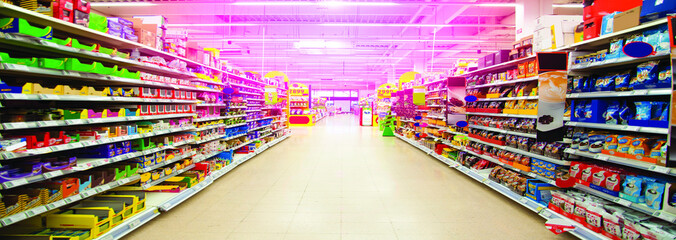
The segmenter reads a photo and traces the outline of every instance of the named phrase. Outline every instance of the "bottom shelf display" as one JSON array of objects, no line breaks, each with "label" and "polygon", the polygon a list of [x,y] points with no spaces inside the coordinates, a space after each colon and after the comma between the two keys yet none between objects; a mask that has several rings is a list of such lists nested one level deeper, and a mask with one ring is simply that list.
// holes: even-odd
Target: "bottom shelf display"
[{"label": "bottom shelf display", "polygon": [[[554,204],[550,204],[548,200],[541,199],[540,194],[531,195],[532,192],[543,191],[559,192],[558,191],[550,191],[558,188],[545,188],[539,186],[549,185],[537,179],[515,178],[507,179],[506,175],[519,174],[511,170],[503,168],[494,164],[488,165],[491,162],[484,160],[480,160],[470,163],[461,161],[455,161],[415,141],[398,134],[394,134],[400,139],[412,145],[447,165],[458,170],[473,179],[484,184],[495,191],[499,193],[530,210],[537,213],[549,222],[555,222],[568,226],[569,232],[575,236],[582,239],[616,239],[602,234],[602,229],[593,229],[588,228],[589,224],[582,218],[581,223],[563,215],[568,215],[552,209],[560,210]],[[495,166],[491,168],[487,166]]]},{"label": "bottom shelf display", "polygon": [[[37,217],[35,221],[28,220],[15,224],[23,231],[13,231],[9,233],[0,233],[0,236],[13,237],[21,235],[19,238],[41,237],[45,239],[59,238],[78,239],[95,239],[106,240],[119,239],[133,231],[142,225],[150,221],[162,213],[170,210],[195,195],[238,166],[264,151],[289,137],[290,131],[283,134],[278,134],[276,138],[245,154],[239,154],[228,151],[223,151],[228,157],[223,157],[219,154],[214,154],[211,159],[206,159],[193,163],[190,168],[186,168],[179,173],[168,175],[149,190],[141,191],[138,186],[116,186],[127,183],[130,179],[124,179],[113,188],[106,192],[78,202],[66,209]],[[23,228],[25,223],[33,228]],[[40,220],[44,225],[39,224]],[[133,176],[138,179],[138,175]]]}]

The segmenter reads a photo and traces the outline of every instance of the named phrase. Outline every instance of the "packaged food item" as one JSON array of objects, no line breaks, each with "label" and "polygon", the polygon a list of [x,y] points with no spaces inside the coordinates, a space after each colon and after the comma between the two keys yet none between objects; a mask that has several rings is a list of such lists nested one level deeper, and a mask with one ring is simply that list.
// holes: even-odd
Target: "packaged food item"
[{"label": "packaged food item", "polygon": [[621,153],[629,153],[631,147],[631,143],[633,139],[633,137],[620,135],[618,138],[618,152]]},{"label": "packaged food item", "polygon": [[628,70],[615,75],[614,81],[616,91],[626,91],[630,90],[629,85],[632,76],[631,75],[631,71]]},{"label": "packaged food item", "polygon": [[611,151],[617,151],[619,143],[618,140],[618,135],[612,134],[611,135],[607,135],[605,139],[604,150]]},{"label": "packaged food item", "polygon": [[667,149],[666,142],[668,141],[664,140],[657,140],[652,146],[650,152],[650,156],[651,158],[660,159],[666,159],[666,147]]},{"label": "packaged food item", "polygon": [[657,61],[651,61],[642,63],[637,66],[636,78],[631,81],[629,87],[633,89],[641,88],[645,85],[656,84],[658,77],[657,75],[658,71],[657,67],[660,63]]},{"label": "packaged food item", "polygon": [[588,133],[582,133],[580,137],[580,141],[578,149],[581,151],[587,151],[589,150],[589,146],[590,142],[589,143]]},{"label": "packaged food item", "polygon": [[592,102],[590,102],[586,104],[584,110],[584,118],[592,118],[593,110],[592,112],[593,105],[592,107]]},{"label": "packaged food item", "polygon": [[589,146],[588,151],[592,153],[601,153],[604,147],[605,140],[607,136],[607,132],[601,132],[593,131],[588,134],[589,140]]},{"label": "packaged food item", "polygon": [[648,143],[649,139],[647,138],[634,138],[631,143],[630,149],[629,150],[629,154],[631,154],[637,156],[648,156],[645,154],[649,154],[650,150]]},{"label": "packaged food item", "polygon": [[622,49],[624,45],[624,39],[620,38],[617,38],[610,41],[610,47],[608,52],[606,55],[606,59],[614,59],[622,57],[624,55]]},{"label": "packaged food item", "polygon": [[627,121],[632,118],[632,114],[633,115],[631,110],[627,104],[626,104],[621,105],[621,106],[619,114],[620,124],[625,125],[629,122]]},{"label": "packaged food item", "polygon": [[667,64],[662,64],[659,69],[657,84],[657,85],[662,86],[667,86],[672,83],[672,75],[671,66]]},{"label": "packaged food item", "polygon": [[664,25],[660,25],[659,30],[659,42],[656,46],[655,51],[659,53],[668,53],[670,50],[670,35],[669,33],[668,26]]},{"label": "packaged food item", "polygon": [[607,125],[608,124],[618,124],[619,120],[619,117],[620,105],[618,101],[611,101],[608,105],[607,109],[603,116],[604,116]]},{"label": "packaged food item", "polygon": [[666,102],[651,102],[651,107],[650,120],[654,120],[657,121],[660,119],[664,109],[667,108],[668,108],[668,106]]},{"label": "packaged food item", "polygon": [[635,203],[639,203],[639,196],[640,198],[643,183],[643,179],[642,177],[627,175],[625,178],[625,180],[622,185],[622,198],[631,201]]},{"label": "packaged food item", "polygon": [[649,207],[655,209],[660,210],[662,206],[662,197],[664,193],[665,189],[665,185],[663,183],[653,182],[647,182],[646,186],[645,197],[644,195],[645,200],[645,204]]},{"label": "packaged food item", "polygon": [[640,101],[642,102],[635,102],[636,108],[636,113],[634,117],[635,120],[650,120],[651,115],[652,103],[650,102],[644,101]]},{"label": "packaged food item", "polygon": [[573,149],[577,149],[579,148],[580,140],[582,133],[581,131],[575,131],[574,133],[573,131],[571,147]]},{"label": "packaged food item", "polygon": [[606,49],[605,49],[598,51],[596,54],[596,61],[598,62],[602,62],[606,60],[607,56],[606,57],[608,50]]}]

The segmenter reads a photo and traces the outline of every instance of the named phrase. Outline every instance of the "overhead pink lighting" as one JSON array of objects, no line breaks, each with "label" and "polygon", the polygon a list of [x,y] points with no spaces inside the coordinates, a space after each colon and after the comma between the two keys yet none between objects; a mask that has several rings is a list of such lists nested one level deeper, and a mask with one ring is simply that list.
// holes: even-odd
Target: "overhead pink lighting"
[{"label": "overhead pink lighting", "polygon": [[337,7],[344,6],[395,6],[400,4],[390,2],[357,2],[335,1],[319,1],[313,2],[293,1],[252,1],[248,2],[238,2],[232,3],[232,5],[249,6],[318,6],[316,5],[323,6]]}]

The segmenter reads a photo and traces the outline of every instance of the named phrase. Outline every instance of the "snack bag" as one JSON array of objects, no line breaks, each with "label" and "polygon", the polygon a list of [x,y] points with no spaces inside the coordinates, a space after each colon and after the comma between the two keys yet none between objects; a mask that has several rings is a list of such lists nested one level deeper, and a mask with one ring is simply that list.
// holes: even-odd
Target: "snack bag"
[{"label": "snack bag", "polygon": [[637,65],[637,71],[636,78],[631,81],[629,87],[633,89],[640,89],[645,88],[645,85],[652,85],[657,83],[658,76],[657,75],[658,71],[657,67],[660,63],[657,61],[650,61]]},{"label": "snack bag", "polygon": [[652,107],[652,103],[650,102],[645,101],[641,102],[635,102],[636,108],[636,113],[634,117],[635,120],[650,120]]},{"label": "snack bag", "polygon": [[624,71],[624,72],[617,74],[614,78],[615,90],[618,91],[626,91],[630,90],[629,88],[629,84],[632,78],[631,73],[631,71]]},{"label": "snack bag", "polygon": [[627,175],[623,184],[622,185],[622,192],[621,197],[627,200],[631,201],[635,203],[640,203],[639,199],[641,195],[643,182],[643,178],[635,176]]},{"label": "snack bag", "polygon": [[611,40],[610,45],[609,51],[606,55],[606,59],[611,60],[609,59],[614,59],[619,58],[624,56],[624,54],[622,50],[622,48],[624,45],[624,39],[618,38],[619,39],[615,39]]},{"label": "snack bag", "polygon": [[605,118],[606,124],[618,124],[619,121],[619,117],[620,105],[618,101],[611,101],[608,105],[607,109],[603,116]]},{"label": "snack bag", "polygon": [[662,197],[664,193],[665,189],[665,185],[662,183],[654,182],[650,181],[652,182],[647,182],[646,187],[644,199],[647,206],[654,209],[660,210],[662,206]]},{"label": "snack bag", "polygon": [[618,152],[621,153],[629,153],[631,146],[631,142],[633,141],[633,137],[620,135],[619,137],[618,135]]}]

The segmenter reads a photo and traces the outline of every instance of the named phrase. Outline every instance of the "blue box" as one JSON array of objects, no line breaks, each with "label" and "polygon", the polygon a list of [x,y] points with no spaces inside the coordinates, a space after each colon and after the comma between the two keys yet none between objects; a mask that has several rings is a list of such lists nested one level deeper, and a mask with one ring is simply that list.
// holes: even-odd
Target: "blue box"
[{"label": "blue box", "polygon": [[571,101],[572,110],[571,115],[571,121],[576,122],[600,123],[605,123],[605,119],[603,115],[607,109],[607,102],[598,99],[583,101],[582,102],[587,102],[591,101],[591,118],[579,118],[575,116],[575,108],[576,104],[581,102],[578,100]]},{"label": "blue box", "polygon": [[602,25],[601,27],[601,31],[600,35],[604,35],[607,34],[615,32],[613,27],[614,25],[614,20],[615,14],[616,16],[618,12],[614,12],[612,13],[607,15],[603,17]]},{"label": "blue box", "polygon": [[559,190],[559,188],[550,184],[541,181],[536,179],[527,179],[527,189],[526,196],[531,199],[543,205],[547,205],[551,199],[551,191]]},{"label": "blue box", "polygon": [[676,13],[676,1],[670,0],[644,0],[641,9],[640,18],[646,18],[646,20],[641,21],[648,21],[663,17],[670,13]]}]

